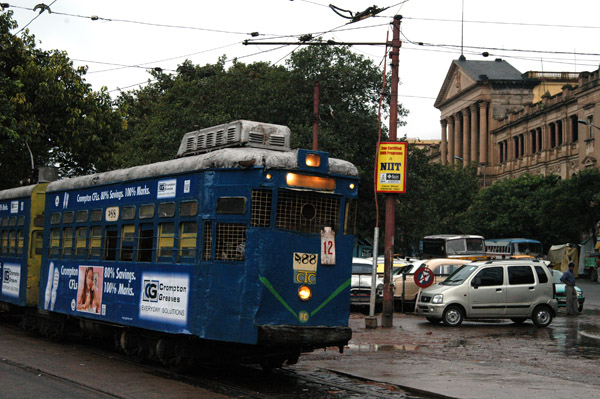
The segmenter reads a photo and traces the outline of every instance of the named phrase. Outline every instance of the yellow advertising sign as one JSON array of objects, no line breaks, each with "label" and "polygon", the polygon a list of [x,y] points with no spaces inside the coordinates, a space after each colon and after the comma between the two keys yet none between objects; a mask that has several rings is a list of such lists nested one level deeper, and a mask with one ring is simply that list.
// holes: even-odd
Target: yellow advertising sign
[{"label": "yellow advertising sign", "polygon": [[377,165],[376,188],[377,193],[406,193],[406,172],[407,146],[407,142],[382,142],[379,146],[376,165]]}]

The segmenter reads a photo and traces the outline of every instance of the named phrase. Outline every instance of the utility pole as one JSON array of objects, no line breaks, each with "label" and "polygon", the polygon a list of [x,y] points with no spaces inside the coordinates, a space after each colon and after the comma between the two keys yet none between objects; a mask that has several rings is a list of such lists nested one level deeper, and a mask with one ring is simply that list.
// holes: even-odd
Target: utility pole
[{"label": "utility pole", "polygon": [[320,91],[319,80],[315,81],[314,90],[313,113],[313,142],[312,149],[316,151],[318,150],[318,131],[319,109],[319,99]]},{"label": "utility pole", "polygon": [[[390,328],[393,324],[393,287],[391,283],[391,274],[393,262],[395,223],[395,209],[397,194],[387,194],[386,199],[385,223],[384,260],[384,285],[382,315],[382,327]],[[389,128],[389,141],[397,141],[398,95],[399,71],[399,53],[401,45],[400,36],[400,26],[402,15],[395,15],[393,22],[393,37],[391,45],[392,48],[390,53],[392,74],[391,83],[390,115]]]}]

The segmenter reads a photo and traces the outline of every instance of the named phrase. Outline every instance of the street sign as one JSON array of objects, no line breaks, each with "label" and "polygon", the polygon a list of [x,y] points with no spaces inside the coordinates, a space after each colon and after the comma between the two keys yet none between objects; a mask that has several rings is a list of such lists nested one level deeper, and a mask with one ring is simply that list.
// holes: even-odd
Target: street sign
[{"label": "street sign", "polygon": [[432,270],[428,268],[423,266],[416,271],[414,275],[414,280],[417,285],[422,288],[426,288],[432,285],[434,280],[434,276]]},{"label": "street sign", "polygon": [[377,156],[377,174],[376,189],[377,193],[386,193],[397,194],[406,192],[406,172],[407,142],[382,142],[379,146]]}]

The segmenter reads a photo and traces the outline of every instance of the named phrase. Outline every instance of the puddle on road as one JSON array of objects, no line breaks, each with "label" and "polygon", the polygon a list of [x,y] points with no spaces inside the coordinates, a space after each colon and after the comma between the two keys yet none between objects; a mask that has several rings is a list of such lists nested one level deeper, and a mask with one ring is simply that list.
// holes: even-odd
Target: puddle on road
[{"label": "puddle on road", "polygon": [[[585,321],[580,319],[581,315],[577,317],[566,317],[563,319],[557,319],[550,333],[550,337],[557,345],[558,349],[569,355],[574,355],[581,356],[592,359],[600,359],[600,326]],[[596,314],[595,310],[592,314]]]},{"label": "puddle on road", "polygon": [[416,351],[420,348],[426,347],[426,345],[420,345],[404,344],[400,345],[382,344],[349,344],[347,348],[349,351],[358,352],[367,352],[371,353],[378,352],[397,352],[408,351],[412,352]]}]

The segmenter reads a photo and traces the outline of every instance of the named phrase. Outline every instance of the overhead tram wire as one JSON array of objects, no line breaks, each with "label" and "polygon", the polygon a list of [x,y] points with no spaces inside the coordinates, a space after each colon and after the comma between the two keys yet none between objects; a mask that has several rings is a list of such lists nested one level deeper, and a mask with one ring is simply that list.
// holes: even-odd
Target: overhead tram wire
[{"label": "overhead tram wire", "polygon": [[48,6],[42,3],[37,5],[32,9],[31,10],[35,12],[36,9],[39,8],[41,9],[39,13],[17,32],[16,35],[20,33],[24,30],[40,16],[44,11],[48,11],[49,14],[51,14],[50,6],[52,6],[58,0],[55,0]]},{"label": "overhead tram wire", "polygon": [[464,20],[466,21],[450,19],[421,18],[416,17],[404,17],[404,19],[411,20],[421,21],[442,22],[454,22],[458,23],[463,22],[465,23],[482,24],[505,25],[516,26],[543,27],[552,28],[563,28],[586,29],[600,29],[600,26],[577,25],[555,24],[528,23],[526,22],[512,22],[490,21]]},{"label": "overhead tram wire", "polygon": [[[115,22],[135,24],[166,28],[186,29],[228,34],[243,35],[251,35],[254,33],[244,32],[240,32],[198,27],[178,25],[162,24],[149,22],[112,18],[99,17],[95,15],[89,16],[62,12],[52,11],[51,14],[66,16],[77,18],[88,19],[94,21]],[[35,11],[35,8],[22,7],[20,6],[9,5],[10,7],[24,10]],[[51,4],[52,5],[58,0],[54,0]]]}]

